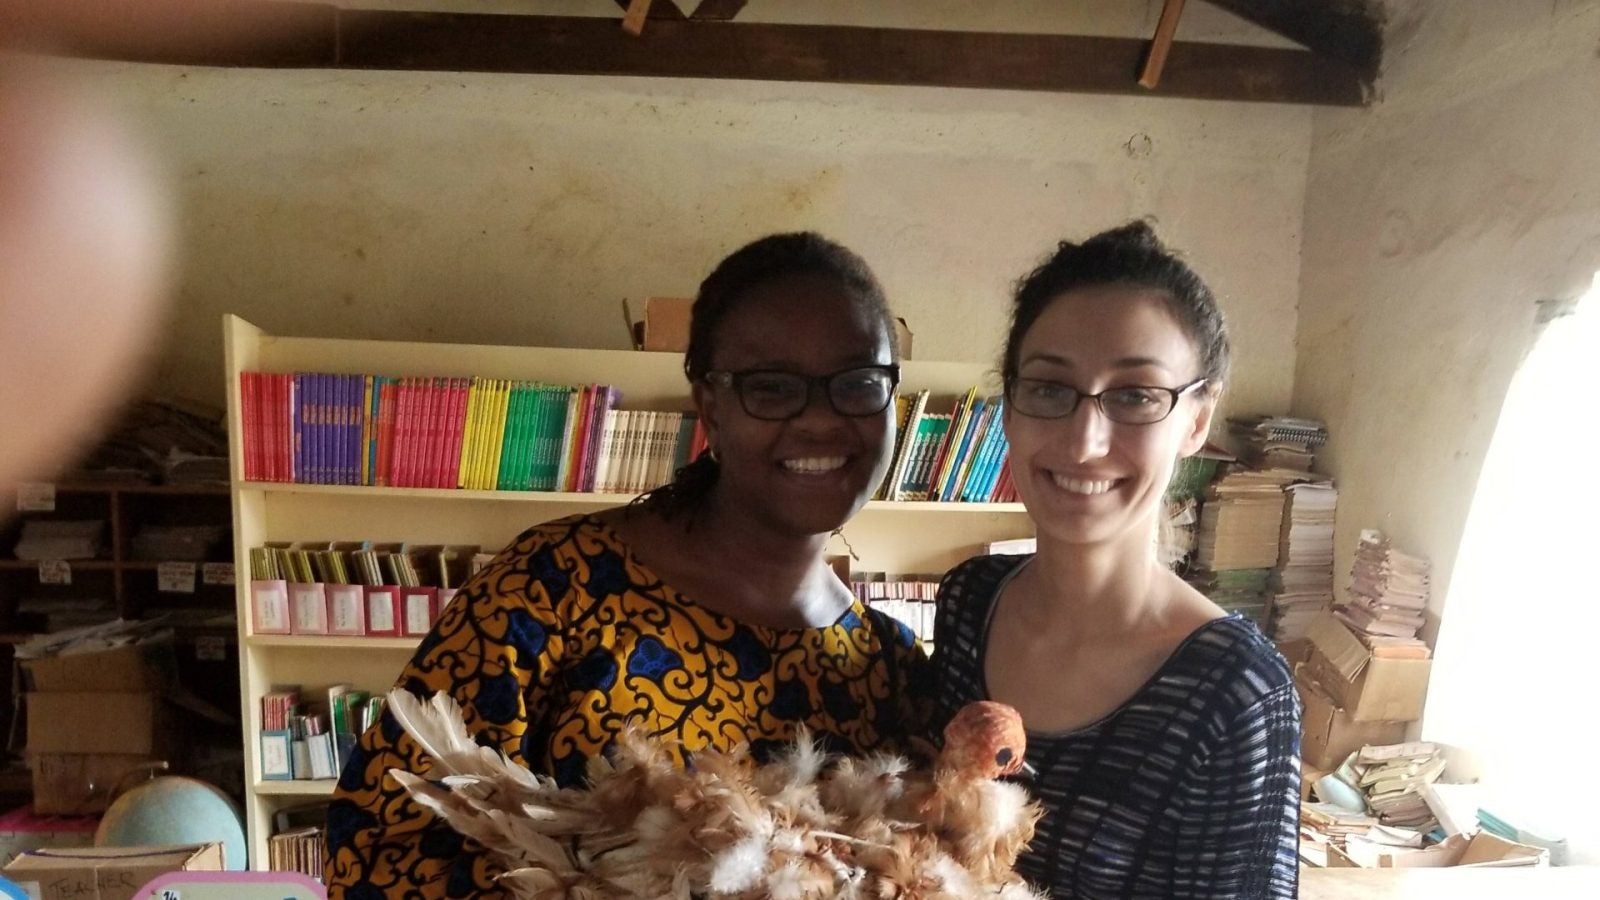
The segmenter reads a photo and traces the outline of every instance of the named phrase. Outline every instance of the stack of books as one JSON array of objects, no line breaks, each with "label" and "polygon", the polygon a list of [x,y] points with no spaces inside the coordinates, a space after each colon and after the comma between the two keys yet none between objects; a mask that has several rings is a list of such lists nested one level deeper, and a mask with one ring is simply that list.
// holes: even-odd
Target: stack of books
[{"label": "stack of books", "polygon": [[1241,456],[1247,463],[1258,468],[1283,468],[1306,472],[1312,471],[1316,451],[1327,442],[1327,430],[1323,423],[1315,420],[1282,416],[1258,416],[1230,420],[1230,431],[1241,448]]},{"label": "stack of books", "polygon": [[949,413],[929,412],[930,396],[926,390],[897,399],[898,440],[889,470],[874,499],[901,501],[984,502],[1009,502],[1017,499],[1008,466],[1009,447],[1002,425],[1002,397],[980,397],[975,387],[956,400]]},{"label": "stack of books", "polygon": [[1227,612],[1239,614],[1261,626],[1265,626],[1268,606],[1270,569],[1228,569],[1219,571],[1199,570],[1188,576],[1189,583]]},{"label": "stack of books", "polygon": [[1327,866],[1328,846],[1343,847],[1349,838],[1367,833],[1379,823],[1378,819],[1364,812],[1357,812],[1329,802],[1306,801],[1301,804],[1299,853],[1303,861],[1317,867]]},{"label": "stack of books", "polygon": [[1439,779],[1447,763],[1438,745],[1428,742],[1414,742],[1400,744],[1363,747],[1336,775],[1361,791],[1370,809],[1384,825],[1428,833],[1438,824],[1428,802],[1423,788]]},{"label": "stack of books", "polygon": [[1424,613],[1428,602],[1430,581],[1428,560],[1396,550],[1381,532],[1371,529],[1363,529],[1352,568],[1348,602],[1335,609],[1335,614],[1371,646],[1421,644],[1416,635],[1425,622]]},{"label": "stack of books", "polygon": [[1301,476],[1291,473],[1237,469],[1229,472],[1209,487],[1201,510],[1196,562],[1200,567],[1212,570],[1241,569],[1269,569],[1277,564],[1281,526],[1285,505],[1284,487]]},{"label": "stack of books", "polygon": [[1269,633],[1279,643],[1304,637],[1307,629],[1320,613],[1332,606],[1334,598],[1334,528],[1337,492],[1331,481],[1291,484],[1286,490],[1287,502],[1280,535],[1278,564],[1272,571],[1271,588],[1272,594]]}]

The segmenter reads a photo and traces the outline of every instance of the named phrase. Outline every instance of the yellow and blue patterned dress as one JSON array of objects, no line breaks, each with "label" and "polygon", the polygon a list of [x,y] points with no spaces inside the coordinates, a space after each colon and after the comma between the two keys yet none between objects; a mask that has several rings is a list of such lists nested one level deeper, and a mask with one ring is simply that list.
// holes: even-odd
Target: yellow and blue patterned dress
[{"label": "yellow and blue patterned dress", "polygon": [[[576,516],[530,528],[463,588],[419,647],[397,683],[423,695],[446,690],[466,709],[469,730],[520,763],[569,785],[581,782],[587,758],[604,752],[625,723],[636,722],[692,751],[749,743],[757,754],[791,738],[802,724],[835,750],[853,752],[898,748],[901,735],[914,732],[910,687],[922,677],[926,659],[907,627],[857,603],[831,627],[782,629],[747,626],[698,606],[634,559],[615,531],[594,517]],[[331,899],[501,897],[492,880],[498,871],[475,846],[408,799],[386,772],[391,767],[427,773],[415,743],[386,715],[364,735],[342,773],[328,817],[325,879]]]}]

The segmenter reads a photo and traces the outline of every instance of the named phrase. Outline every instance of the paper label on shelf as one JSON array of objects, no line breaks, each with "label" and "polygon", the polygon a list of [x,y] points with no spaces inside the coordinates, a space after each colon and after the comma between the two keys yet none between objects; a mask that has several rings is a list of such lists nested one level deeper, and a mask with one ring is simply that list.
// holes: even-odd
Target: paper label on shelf
[{"label": "paper label on shelf", "polygon": [[204,585],[235,585],[235,572],[233,563],[227,562],[208,562],[201,565],[201,580]]},{"label": "paper label on shelf", "polygon": [[64,560],[40,560],[38,564],[38,576],[41,584],[68,585],[72,584],[71,568],[68,562]]},{"label": "paper label on shelf", "polygon": [[195,644],[196,659],[202,661],[226,661],[227,655],[227,640],[223,636],[197,636]]},{"label": "paper label on shelf", "polygon": [[53,512],[56,508],[56,492],[54,483],[35,483],[25,482],[17,485],[17,512]]},{"label": "paper label on shelf", "polygon": [[196,564],[192,562],[163,562],[158,565],[158,591],[166,593],[184,593],[191,594],[195,592],[196,574]]}]

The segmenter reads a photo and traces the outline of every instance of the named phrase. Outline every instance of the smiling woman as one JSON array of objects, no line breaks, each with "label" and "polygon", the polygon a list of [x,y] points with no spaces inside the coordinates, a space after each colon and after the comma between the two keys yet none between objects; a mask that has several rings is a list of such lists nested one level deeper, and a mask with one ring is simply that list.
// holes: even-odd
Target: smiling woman
[{"label": "smiling woman", "polygon": [[[674,482],[624,508],[535,525],[460,590],[400,677],[403,685],[422,697],[445,690],[457,701],[476,740],[567,786],[582,781],[588,759],[605,752],[624,728],[634,724],[691,752],[748,743],[758,755],[806,730],[831,749],[856,752],[900,747],[902,699],[926,663],[908,628],[858,602],[824,562],[825,540],[861,508],[883,477],[893,437],[892,401],[897,360],[886,302],[866,264],[844,248],[811,233],[766,237],[732,254],[705,280],[694,308],[685,370],[712,449],[680,472]],[[386,773],[390,768],[427,771],[416,746],[388,714],[367,733],[345,767],[329,815],[326,878],[331,898],[503,896],[483,850],[413,803]]]},{"label": "smiling woman", "polygon": [[1201,449],[1228,373],[1229,344],[1218,305],[1198,276],[1162,246],[1148,226],[1138,221],[1077,244],[1067,243],[1020,284],[1003,363],[1012,476],[1039,534],[1036,556],[983,556],[956,567],[941,584],[935,643],[935,729],[966,702],[991,698],[1017,707],[1028,730],[1027,761],[1037,773],[1031,786],[1046,809],[1034,843],[1017,870],[1056,897],[1293,897],[1296,885],[1299,711],[1290,672],[1269,641],[1244,619],[1226,614],[1160,563],[1156,546],[1163,496],[1178,459]]}]

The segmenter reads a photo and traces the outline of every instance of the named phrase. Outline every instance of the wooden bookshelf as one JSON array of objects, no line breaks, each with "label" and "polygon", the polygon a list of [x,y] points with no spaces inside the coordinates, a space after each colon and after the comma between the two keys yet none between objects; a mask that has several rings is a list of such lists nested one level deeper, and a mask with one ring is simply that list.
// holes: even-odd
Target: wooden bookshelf
[{"label": "wooden bookshelf", "polygon": [[[224,316],[228,399],[240,653],[241,711],[245,722],[246,816],[252,867],[265,867],[273,811],[332,791],[332,782],[262,780],[259,765],[259,698],[271,685],[299,684],[311,700],[330,684],[349,682],[364,690],[383,692],[391,686],[419,638],[250,634],[248,550],[271,541],[368,540],[420,544],[477,544],[490,551],[500,549],[524,529],[541,521],[626,503],[631,495],[558,492],[485,491],[244,482],[240,372],[254,371],[521,379],[563,384],[607,383],[619,387],[626,409],[681,410],[689,407],[680,354],[630,351],[485,346],[287,337],[267,334],[242,319]],[[991,541],[1029,536],[1032,530],[1020,504],[904,502],[872,502],[843,531],[859,558],[858,569],[910,573],[941,573]],[[930,389],[936,398],[955,398],[977,383],[992,388],[987,365],[910,361],[903,364],[902,390]],[[836,541],[830,552],[846,553],[845,543]]]}]

